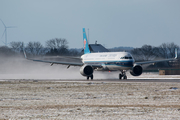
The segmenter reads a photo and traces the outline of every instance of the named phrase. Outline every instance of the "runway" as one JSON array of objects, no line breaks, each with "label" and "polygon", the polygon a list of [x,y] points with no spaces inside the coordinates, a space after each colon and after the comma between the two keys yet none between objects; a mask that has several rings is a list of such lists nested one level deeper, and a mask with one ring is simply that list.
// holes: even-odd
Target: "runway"
[{"label": "runway", "polygon": [[125,79],[120,80],[118,79],[96,79],[92,80],[80,79],[0,79],[0,81],[19,81],[24,82],[22,81],[26,82],[24,81],[28,82],[26,81],[33,82],[43,81],[52,82],[96,82],[98,83],[103,82],[114,83],[118,83],[131,82],[129,83],[133,82],[132,83],[140,82],[144,83],[142,82],[170,82],[175,83],[173,82],[180,83],[180,79],[176,79],[178,78],[174,79],[175,78],[170,79],[169,78],[167,79],[154,79],[144,78],[142,79],[129,79],[123,80]]}]

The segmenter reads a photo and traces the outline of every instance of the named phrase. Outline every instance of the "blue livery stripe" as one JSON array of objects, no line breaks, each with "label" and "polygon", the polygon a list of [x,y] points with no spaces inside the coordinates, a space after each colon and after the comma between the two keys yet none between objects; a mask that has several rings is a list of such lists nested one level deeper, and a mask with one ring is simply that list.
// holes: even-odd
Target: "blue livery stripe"
[{"label": "blue livery stripe", "polygon": [[133,67],[133,61],[122,61],[124,62],[120,61],[110,61],[112,62],[104,61],[87,61],[83,63],[88,64],[100,64],[108,66],[111,65],[119,66],[126,67]]}]

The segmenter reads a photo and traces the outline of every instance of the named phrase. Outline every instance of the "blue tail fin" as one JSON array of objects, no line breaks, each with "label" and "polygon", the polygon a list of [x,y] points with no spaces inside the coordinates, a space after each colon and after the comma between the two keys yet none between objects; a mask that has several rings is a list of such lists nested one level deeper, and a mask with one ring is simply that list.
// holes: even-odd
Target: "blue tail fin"
[{"label": "blue tail fin", "polygon": [[85,28],[83,28],[83,36],[84,50],[84,54],[90,53],[89,46],[87,45],[89,45],[87,40],[86,31],[85,33]]}]

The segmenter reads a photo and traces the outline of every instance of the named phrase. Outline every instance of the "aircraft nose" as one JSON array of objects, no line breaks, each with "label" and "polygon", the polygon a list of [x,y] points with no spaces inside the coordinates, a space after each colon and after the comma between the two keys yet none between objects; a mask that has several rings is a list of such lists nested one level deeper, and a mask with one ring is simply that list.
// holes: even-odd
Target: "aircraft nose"
[{"label": "aircraft nose", "polygon": [[132,66],[132,68],[134,64],[134,60],[131,60],[130,62],[130,66]]}]

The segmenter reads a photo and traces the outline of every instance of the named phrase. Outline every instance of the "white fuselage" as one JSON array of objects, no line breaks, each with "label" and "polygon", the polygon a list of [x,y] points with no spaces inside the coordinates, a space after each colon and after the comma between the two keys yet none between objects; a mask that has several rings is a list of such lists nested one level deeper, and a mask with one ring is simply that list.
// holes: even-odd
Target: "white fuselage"
[{"label": "white fuselage", "polygon": [[132,68],[134,63],[134,59],[132,57],[130,53],[126,52],[103,52],[101,53],[91,53],[85,54],[81,56],[82,60],[83,63],[86,64],[90,65],[95,64],[97,64],[103,66],[103,69],[100,70],[128,70]]}]

